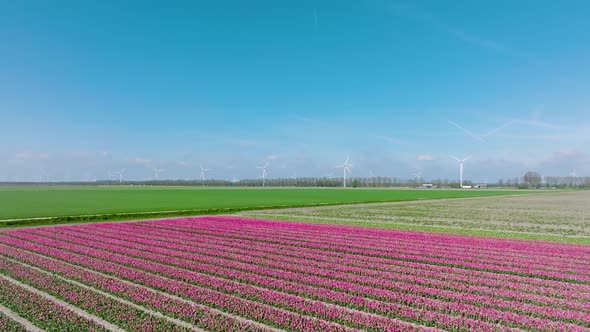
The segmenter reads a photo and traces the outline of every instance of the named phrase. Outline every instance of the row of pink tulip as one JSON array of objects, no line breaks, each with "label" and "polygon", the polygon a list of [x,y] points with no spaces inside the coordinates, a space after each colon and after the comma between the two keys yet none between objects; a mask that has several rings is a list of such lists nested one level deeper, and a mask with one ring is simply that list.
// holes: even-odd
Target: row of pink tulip
[{"label": "row of pink tulip", "polygon": [[[471,276],[480,278],[479,283],[484,283],[488,280],[498,281],[505,285],[526,292],[527,286],[531,285],[530,290],[570,298],[581,296],[585,300],[590,297],[590,285],[575,284],[559,281],[548,280],[504,274],[498,274],[482,271],[464,269],[416,262],[395,260],[384,258],[334,252],[308,248],[303,252],[296,247],[265,243],[251,240],[245,240],[225,239],[221,237],[201,235],[198,242],[193,242],[194,236],[171,230],[153,229],[144,229],[132,227],[126,229],[118,228],[111,230],[115,234],[127,231],[133,234],[139,239],[143,238],[148,239],[158,238],[166,242],[179,244],[206,245],[210,243],[228,248],[246,248],[254,253],[261,252],[275,253],[285,256],[293,256],[307,259],[311,261],[325,261],[340,265],[346,268],[357,267],[378,271],[390,271],[396,273],[407,273],[410,268],[413,272],[426,277],[433,273],[453,277],[463,277],[467,273]],[[94,231],[105,233],[109,232],[110,228],[105,227]],[[401,267],[405,270],[401,271],[397,267]]]},{"label": "row of pink tulip", "polygon": [[52,258],[17,248],[0,245],[0,253],[7,257],[39,268],[79,282],[153,310],[158,311],[171,317],[177,318],[210,331],[238,331],[267,332],[273,329],[244,319],[236,319],[236,317],[193,302],[188,301],[139,285],[124,281],[118,278],[110,276]]},{"label": "row of pink tulip", "polygon": [[[569,264],[573,262],[587,264],[586,256],[590,251],[587,246],[570,244],[538,242],[495,238],[486,238],[471,236],[404,231],[395,231],[379,229],[370,229],[359,231],[358,227],[331,225],[315,225],[315,229],[301,223],[289,223],[263,220],[228,217],[201,217],[179,220],[164,221],[156,223],[150,222],[136,224],[146,226],[161,226],[167,224],[171,224],[177,227],[199,228],[215,228],[221,225],[231,225],[239,222],[238,227],[232,228],[236,231],[239,226],[240,231],[246,232],[251,231],[264,231],[269,228],[281,228],[280,234],[295,237],[302,235],[333,239],[337,242],[346,241],[352,241],[353,245],[359,241],[380,245],[393,246],[408,243],[412,245],[422,245],[425,241],[434,248],[447,248],[452,244],[453,248],[469,250],[471,255],[478,253],[515,254],[526,258],[526,251],[532,251],[549,255],[551,259],[562,258],[565,263]],[[216,227],[211,227],[211,218],[215,219]],[[372,236],[366,237],[367,232],[378,232]],[[293,227],[297,227],[297,231],[293,231]]]},{"label": "row of pink tulip", "polygon": [[[417,269],[400,268],[395,271],[381,271],[374,268],[351,266],[342,261],[324,262],[307,259],[302,263],[302,257],[280,253],[258,251],[248,247],[241,249],[203,242],[189,242],[182,239],[182,234],[163,234],[163,236],[137,236],[137,230],[131,229],[117,229],[116,231],[81,228],[62,228],[60,232],[74,236],[88,236],[92,239],[99,239],[103,241],[114,241],[121,240],[128,244],[134,243],[158,247],[169,248],[172,244],[175,249],[184,252],[191,252],[209,250],[214,250],[218,256],[256,264],[262,264],[287,269],[291,267],[281,266],[282,261],[293,265],[297,268],[302,266],[317,268],[323,276],[331,276],[333,271],[346,273],[360,282],[366,282],[365,277],[409,282],[413,284],[421,284],[439,288],[481,294],[485,295],[553,306],[584,310],[590,310],[589,296],[576,301],[577,297],[581,294],[578,289],[568,292],[553,291],[548,297],[547,294],[554,289],[518,283],[512,286],[505,281],[454,274],[449,277],[440,272]],[[178,242],[167,242],[166,239],[173,235]]]},{"label": "row of pink tulip", "polygon": [[[246,253],[226,254],[214,249],[201,250],[198,254],[192,251],[181,251],[178,244],[169,244],[165,247],[160,247],[157,241],[148,241],[138,244],[133,237],[119,235],[114,238],[107,238],[97,235],[90,235],[80,232],[67,235],[68,231],[62,231],[61,239],[75,242],[78,238],[97,242],[93,243],[106,243],[141,251],[146,250],[167,256],[201,262],[207,264],[217,264],[225,266],[239,262],[252,263],[247,265],[246,271],[261,271],[261,268],[270,267],[270,272],[265,274],[269,276],[275,276],[277,271],[288,271],[308,275],[312,275],[337,280],[405,293],[412,293],[423,296],[451,301],[458,301],[475,304],[485,303],[490,306],[528,313],[537,314],[541,313],[549,317],[568,317],[568,319],[583,321],[590,320],[590,314],[586,313],[587,302],[560,301],[560,303],[574,310],[567,310],[560,307],[553,307],[546,303],[536,304],[519,301],[507,300],[502,297],[476,294],[462,290],[460,284],[453,284],[446,282],[421,282],[418,278],[401,275],[394,281],[394,275],[389,278],[379,278],[352,274],[345,271],[337,272],[311,266],[304,260],[297,260],[293,262],[283,262],[280,256],[269,259],[254,259]],[[507,297],[514,298],[515,291],[510,292],[506,291]],[[45,232],[47,236],[56,235],[51,232]],[[179,266],[187,266],[180,261]],[[577,307],[585,312],[576,311]],[[229,260],[220,262],[220,258]],[[537,300],[541,300],[540,296]]]},{"label": "row of pink tulip", "polygon": [[7,280],[0,278],[0,303],[21,317],[43,330],[72,332],[79,331],[93,331],[97,332],[109,330],[91,320],[83,317],[52,301],[45,298]]},{"label": "row of pink tulip", "polygon": [[[370,255],[389,256],[405,259],[421,260],[426,259],[432,262],[441,262],[447,264],[454,264],[470,266],[477,265],[481,267],[492,269],[499,269],[518,273],[537,274],[557,278],[572,278],[583,281],[590,281],[590,264],[569,267],[559,262],[553,262],[548,254],[544,260],[533,261],[529,258],[521,258],[513,257],[508,253],[501,255],[487,254],[482,256],[466,255],[458,250],[454,250],[441,254],[431,241],[426,240],[420,245],[403,246],[403,241],[395,245],[379,246],[371,242],[364,242],[357,239],[336,242],[329,240],[329,229],[326,235],[317,235],[285,236],[280,232],[272,231],[262,228],[253,230],[249,232],[233,227],[229,225],[217,225],[212,229],[207,231],[216,232],[225,238],[231,235],[239,237],[248,237],[262,239],[266,242],[273,242],[293,244],[300,246],[307,246],[333,250],[341,250],[349,252],[356,252]],[[453,241],[446,241],[446,244],[453,248]],[[190,231],[192,227],[187,227],[185,231]]]},{"label": "row of pink tulip", "polygon": [[134,331],[190,331],[190,329],[176,325],[162,318],[155,317],[133,307],[87,289],[67,282],[60,278],[52,276],[47,274],[0,257],[0,273],[4,274],[67,302],[85,311],[100,317],[107,321],[124,329]]},{"label": "row of pink tulip", "polygon": [[0,331],[7,332],[27,332],[26,328],[15,320],[13,320],[1,312],[0,313]]},{"label": "row of pink tulip", "polygon": [[[383,320],[388,319],[396,324],[404,323],[394,319],[398,317],[418,323],[440,325],[443,324],[445,328],[460,327],[479,330],[498,329],[497,324],[439,312],[417,308],[407,305],[370,300],[340,292],[336,292],[324,289],[315,289],[317,297],[348,304],[352,306],[364,307],[371,312],[392,316],[388,318],[366,312],[361,312],[330,304],[255,286],[234,281],[171,267],[164,265],[115,254],[100,253],[90,250],[86,253],[91,256],[76,255],[60,249],[54,249],[31,243],[20,243],[21,248],[35,247],[38,252],[52,255],[79,264],[87,264],[87,261],[104,257],[104,261],[100,260],[102,265],[115,263],[120,264],[115,270],[119,272],[126,267],[134,267],[131,280],[137,281],[139,276],[144,271],[171,278],[181,281],[189,282],[194,285],[200,290],[207,291],[204,287],[224,293],[239,295],[246,298],[293,310],[304,310],[310,313],[327,315],[333,319],[353,322],[366,321],[365,316],[372,324],[383,325]],[[284,281],[271,279],[274,287],[304,291],[315,288]],[[269,278],[260,277],[260,284]],[[146,278],[146,282],[150,282],[154,275],[150,278]],[[207,298],[201,297],[201,302]]]},{"label": "row of pink tulip", "polygon": [[[511,312],[500,311],[484,307],[442,301],[433,299],[426,299],[410,295],[370,288],[363,286],[347,285],[357,293],[373,291],[375,297],[384,298],[403,303],[412,303],[419,307],[436,308],[469,317],[475,317],[488,321],[504,321],[505,323],[538,328],[550,326],[564,326],[565,322],[558,322]],[[107,251],[94,249],[89,247],[56,241],[28,234],[19,234],[20,237],[34,241],[63,248],[69,250],[74,250],[91,256],[105,258],[111,261],[116,261],[141,268],[162,273],[173,277],[184,278],[187,273],[178,268],[130,257],[128,251],[114,246],[102,245]],[[232,269],[223,269],[222,274],[226,274],[230,278],[238,277],[242,280],[248,277],[253,278],[249,282],[261,284],[264,279],[260,275],[243,273]],[[176,261],[164,255],[149,253],[146,257],[153,261],[159,259]],[[189,274],[196,278],[191,281],[203,284],[209,276]],[[190,268],[197,269],[202,268],[203,264],[194,264]],[[302,284],[294,284],[295,290],[302,288]],[[571,329],[581,328],[574,324],[569,324]],[[382,306],[393,305],[393,303],[381,302]],[[109,251],[116,251],[120,250],[121,254],[113,254]],[[215,269],[217,265],[212,265],[207,268]],[[136,255],[141,255],[144,251],[137,251]],[[190,261],[181,262],[190,265]],[[559,317],[565,320],[571,317]],[[310,285],[305,288],[314,288]],[[309,284],[313,282],[306,280]],[[101,245],[99,242],[94,245]],[[311,280],[317,281],[312,277]],[[283,288],[283,284],[279,289]]]},{"label": "row of pink tulip", "polygon": [[[209,278],[192,272],[170,274],[165,269],[148,271],[154,265],[147,262],[143,266],[138,263],[135,269],[121,264],[111,256],[101,259],[79,254],[75,254],[65,250],[55,249],[30,242],[0,237],[0,241],[16,248],[29,250],[36,253],[112,275],[124,280],[150,287],[228,312],[253,320],[291,330],[302,331],[350,331],[351,329],[342,325],[284,309],[288,306],[335,321],[342,321],[351,325],[363,326],[367,329],[377,331],[411,331],[419,329],[413,324],[368,313],[356,312],[349,309],[314,301],[298,301],[291,295],[281,296],[280,292],[265,290],[263,295],[267,302],[274,302],[275,306],[268,305],[259,301],[254,301],[246,297],[239,297],[231,294],[241,294],[239,289],[240,283],[227,281],[233,287],[225,292],[220,292],[210,288],[200,287],[198,282],[193,281],[200,277]],[[0,245],[0,250],[4,250],[5,246]]]},{"label": "row of pink tulip", "polygon": [[[332,232],[327,234],[324,228],[315,230],[307,228],[300,230],[294,231],[289,227],[284,227],[285,223],[279,224],[275,222],[262,220],[255,220],[259,224],[249,225],[253,221],[241,219],[240,232],[247,232],[251,230],[261,231],[259,223],[265,224],[272,223],[272,227],[281,227],[281,235],[296,236],[302,235],[308,237],[312,235],[318,235],[322,238],[328,238],[337,242],[352,241],[352,245],[366,240],[373,246],[377,245],[394,246],[408,244],[412,246],[421,245],[427,240],[432,248],[444,250],[449,248],[449,242],[454,238],[460,241],[454,241],[452,246],[453,250],[468,250],[472,256],[478,253],[489,254],[512,254],[516,256],[528,258],[527,251],[533,250],[538,253],[550,254],[550,259],[560,258],[561,263],[570,264],[583,264],[587,266],[587,261],[584,255],[580,255],[580,251],[590,253],[584,246],[575,245],[551,244],[551,245],[527,242],[494,238],[483,240],[479,237],[462,236],[458,238],[452,235],[441,236],[437,234],[429,234],[426,238],[422,232],[418,237],[412,236],[416,232],[402,232],[396,231],[393,236],[388,236],[390,231],[384,230],[379,230],[379,234],[369,237],[364,234],[367,232],[351,232],[349,227],[347,232]],[[201,218],[182,221],[177,220],[172,223],[176,228],[183,225],[193,228],[201,226],[209,229],[211,223],[206,216]],[[215,218],[217,225],[224,223],[234,223],[236,218]],[[142,223],[138,225],[162,225],[166,223]],[[341,230],[343,226],[334,226]]]}]

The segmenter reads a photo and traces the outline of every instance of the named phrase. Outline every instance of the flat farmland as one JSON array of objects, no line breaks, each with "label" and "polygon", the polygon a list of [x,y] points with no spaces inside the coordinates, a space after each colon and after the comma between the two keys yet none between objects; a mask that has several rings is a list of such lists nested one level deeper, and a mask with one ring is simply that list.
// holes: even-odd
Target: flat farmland
[{"label": "flat farmland", "polygon": [[504,331],[523,330],[546,331],[587,331],[590,327],[590,247],[585,245],[346,226],[249,219],[232,216],[210,216],[134,222],[68,225],[7,230],[0,231],[0,321],[1,325],[18,332],[26,325],[48,330],[71,331],[87,330],[102,331],[432,331]]},{"label": "flat farmland", "polygon": [[434,199],[454,197],[464,197],[506,195],[514,194],[515,191],[430,190],[315,189],[257,189],[223,188],[209,189],[178,187],[118,187],[83,187],[32,186],[28,187],[0,187],[0,222],[0,227],[26,223],[33,224],[35,220],[6,222],[7,219],[49,218],[54,221],[87,221],[98,220],[135,219],[176,215],[187,215],[236,212],[241,210],[315,205],[402,201],[421,199]]},{"label": "flat farmland", "polygon": [[428,201],[420,201],[332,206],[242,212],[241,215],[284,220],[293,220],[320,223],[359,225],[377,227],[486,235],[548,240],[590,243],[590,191],[575,191],[531,195],[471,198],[463,199],[447,199]]}]

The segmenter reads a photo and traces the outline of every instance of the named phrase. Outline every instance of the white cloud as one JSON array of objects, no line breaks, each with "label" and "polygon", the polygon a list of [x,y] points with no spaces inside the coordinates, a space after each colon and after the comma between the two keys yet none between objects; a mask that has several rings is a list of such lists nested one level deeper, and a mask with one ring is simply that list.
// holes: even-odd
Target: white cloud
[{"label": "white cloud", "polygon": [[90,152],[82,151],[69,151],[71,152],[67,152],[66,155],[71,157],[78,158],[86,158],[91,156],[91,154]]},{"label": "white cloud", "polygon": [[416,160],[421,161],[431,161],[435,160],[434,156],[427,154],[416,155]]},{"label": "white cloud", "polygon": [[280,157],[280,155],[276,154],[271,155],[267,156],[267,159],[270,160],[278,160]]},{"label": "white cloud", "polygon": [[17,153],[16,152],[15,158],[19,160],[27,160],[44,159],[48,159],[49,155],[46,153],[42,153],[36,154],[31,151],[27,150]]},{"label": "white cloud", "polygon": [[555,154],[559,156],[573,156],[579,154],[579,152],[574,148],[563,148],[561,149],[557,150]]},{"label": "white cloud", "polygon": [[134,161],[135,161],[135,163],[146,165],[150,163],[152,162],[150,161],[152,160],[139,157],[136,157]]}]

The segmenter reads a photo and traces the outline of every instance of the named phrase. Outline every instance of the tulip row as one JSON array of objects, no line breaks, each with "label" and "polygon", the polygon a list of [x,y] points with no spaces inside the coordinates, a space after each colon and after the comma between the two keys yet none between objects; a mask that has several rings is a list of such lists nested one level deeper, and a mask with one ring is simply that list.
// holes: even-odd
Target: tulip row
[{"label": "tulip row", "polygon": [[[552,306],[560,308],[568,308],[589,311],[590,303],[586,297],[576,302],[576,297],[579,293],[572,294],[552,293],[553,297],[546,296],[547,290],[542,287],[524,287],[521,283],[512,288],[505,288],[505,282],[478,278],[474,279],[470,276],[454,275],[450,278],[446,278],[439,272],[430,272],[426,274],[418,275],[411,269],[399,269],[394,272],[386,272],[373,269],[349,266],[337,261],[332,263],[328,263],[309,260],[302,261],[302,257],[293,257],[288,255],[260,252],[250,249],[232,249],[219,245],[207,245],[203,242],[191,243],[186,242],[181,243],[165,242],[163,237],[155,237],[147,238],[138,236],[134,233],[119,228],[116,234],[108,231],[94,232],[87,229],[62,229],[63,234],[89,239],[99,240],[107,243],[128,246],[136,249],[149,248],[160,253],[168,253],[176,257],[192,258],[188,253],[213,251],[215,257],[221,257],[243,262],[295,271],[303,269],[308,273],[312,273],[319,276],[334,278],[337,273],[344,273],[348,279],[358,283],[372,284],[384,288],[383,282],[397,281],[402,283],[403,291],[410,291],[413,286],[418,284],[433,287],[437,289],[479,294],[495,298],[506,299]],[[545,294],[531,294],[526,292],[540,291],[545,291]],[[177,252],[168,252],[168,248],[174,248]]]},{"label": "tulip row", "polygon": [[[552,245],[545,245],[525,243],[524,247],[521,242],[508,240],[494,239],[487,239],[483,244],[481,238],[447,235],[442,236],[430,235],[426,244],[436,250],[444,250],[449,248],[449,244],[452,244],[453,250],[467,250],[470,256],[495,254],[510,255],[516,257],[526,258],[528,260],[536,258],[544,263],[555,261],[559,264],[585,265],[588,269],[587,262],[580,253],[580,249],[590,255],[590,251],[578,245],[563,244],[558,246]],[[364,232],[350,232],[350,226],[347,232],[334,232],[329,234],[330,241],[335,241],[342,244],[357,245],[363,242],[369,241],[372,247],[383,245],[388,246],[398,246],[408,244],[412,246],[425,245],[425,239],[423,235],[416,236],[411,232],[402,233],[396,232],[390,237],[392,231],[378,230],[379,233],[372,236],[366,236]],[[326,239],[326,229],[315,230],[307,228],[301,231],[292,231],[290,227],[283,227],[281,233],[276,235],[295,237],[302,235],[308,239],[311,235],[318,236],[322,239]],[[196,220],[190,220],[190,224],[186,225],[174,221],[174,227],[201,228],[208,228],[209,222],[206,218],[200,218]],[[267,224],[272,221],[257,220],[257,224],[251,225],[242,221],[239,232],[256,231],[265,231],[258,225],[262,223]],[[530,257],[523,252],[523,248],[532,249],[539,253],[549,254],[548,261],[544,260],[540,257]],[[234,222],[233,218],[226,218],[222,221]],[[141,225],[152,225],[155,223],[142,223]],[[216,221],[219,226],[221,220],[217,217]],[[342,230],[343,226],[332,226]],[[166,222],[155,224],[159,226]],[[198,224],[201,223],[203,227]]]},{"label": "tulip row", "polygon": [[[147,262],[135,261],[132,265],[139,269],[133,269],[126,266],[112,263],[125,261],[132,262],[132,257],[125,260],[115,256],[106,254],[93,256],[87,256],[70,253],[64,250],[53,249],[30,243],[0,239],[2,242],[53,257],[116,276],[140,284],[145,285],[191,299],[197,302],[209,305],[253,319],[260,320],[284,328],[292,325],[305,327],[306,331],[330,331],[349,330],[338,325],[282,309],[288,307],[294,311],[305,312],[321,317],[376,331],[382,330],[403,331],[416,330],[415,325],[373,314],[361,312],[317,301],[306,300],[299,297],[218,278],[214,278],[192,272],[174,271],[175,269]],[[229,294],[246,295],[241,298]],[[270,306],[260,302],[269,303],[277,307]],[[205,285],[211,288],[198,287]],[[151,271],[156,274],[150,273],[143,271]],[[98,258],[105,257],[104,261]],[[171,279],[166,277],[175,277]]]},{"label": "tulip row", "polygon": [[[293,247],[276,244],[262,243],[250,240],[232,240],[204,235],[199,236],[199,242],[192,241],[195,237],[178,231],[162,230],[150,230],[127,225],[122,228],[111,229],[106,227],[95,230],[79,227],[72,231],[78,233],[101,234],[105,236],[112,234],[127,234],[131,236],[137,241],[145,240],[152,241],[159,241],[164,247],[170,243],[185,246],[194,246],[188,251],[194,251],[204,247],[211,248],[216,250],[233,252],[238,251],[247,252],[247,256],[266,255],[285,257],[306,258],[306,265],[312,265],[318,262],[326,262],[333,268],[346,270],[351,272],[360,269],[371,273],[390,272],[396,275],[403,274],[415,275],[420,278],[448,278],[464,283],[469,283],[469,279],[475,278],[475,284],[508,289],[517,289],[519,296],[527,292],[550,295],[556,297],[571,299],[579,298],[587,302],[590,298],[590,286],[556,281],[501,274],[496,274],[482,271],[472,270],[413,262],[389,260],[384,258],[329,252],[309,248],[305,251],[299,250],[295,251]],[[274,260],[271,256],[267,256],[263,259]]]},{"label": "tulip row", "polygon": [[[507,312],[478,306],[419,297],[359,286],[351,290],[358,296],[350,295],[346,292],[338,292],[310,286],[316,280],[308,275],[307,285],[290,282],[283,282],[267,277],[245,273],[232,269],[219,268],[219,264],[209,266],[209,274],[214,270],[222,274],[226,274],[229,278],[278,289],[287,289],[293,292],[308,296],[319,297],[323,300],[359,305],[358,294],[371,292],[372,297],[388,300],[387,302],[361,299],[365,309],[377,310],[383,314],[394,312],[404,315],[403,318],[411,320],[416,319],[415,309],[430,313],[432,308],[437,312],[448,312],[452,315],[458,315],[470,318],[478,318],[481,323],[501,321],[505,324],[539,329],[546,328],[560,328],[567,327],[571,330],[578,330],[580,326],[561,321],[554,321],[511,312]],[[238,289],[243,294],[252,296],[257,294],[255,289],[253,293],[246,293],[247,285],[218,285],[223,280],[214,280],[206,275],[188,273],[181,269],[128,256],[131,251],[99,243],[93,245],[103,246],[105,250],[98,250],[87,246],[52,240],[34,235],[15,232],[13,235],[39,243],[85,254],[94,257],[106,259],[149,271],[155,271],[173,277],[181,279],[188,279],[194,283],[211,287],[217,287],[218,291],[229,292],[223,288],[233,286],[232,291]],[[189,265],[194,269],[208,267],[203,264],[192,264],[189,260],[181,263]],[[472,327],[474,321],[470,320],[460,320],[461,326]],[[149,253],[144,255],[152,260],[157,260],[158,254]],[[271,292],[272,297],[266,297],[266,301],[272,300],[276,301],[277,294]],[[159,255],[159,259],[169,261],[174,259],[164,255]],[[573,317],[564,315],[558,319],[569,320]],[[135,255],[143,255],[145,251],[135,251]],[[264,295],[255,300],[265,299]],[[445,320],[439,319],[437,324]],[[120,253],[112,253],[118,250]]]},{"label": "tulip row", "polygon": [[27,332],[26,328],[21,325],[7,316],[0,312],[0,331],[11,332]]},{"label": "tulip row", "polygon": [[74,332],[83,330],[88,331],[108,331],[107,329],[91,320],[83,317],[54,302],[43,297],[2,278],[0,278],[0,303],[31,323],[40,328],[51,331],[57,331]]},{"label": "tulip row", "polygon": [[[152,254],[160,254],[156,261],[183,267],[191,267],[198,261],[198,272],[212,273],[204,269],[202,264],[209,264],[215,266],[226,266],[238,270],[247,271],[268,276],[281,276],[288,280],[320,285],[333,289],[337,289],[353,293],[355,288],[359,290],[356,295],[370,294],[377,299],[385,294],[382,289],[401,293],[416,294],[419,300],[421,296],[449,301],[467,303],[477,305],[485,302],[489,306],[507,310],[547,316],[553,318],[584,322],[590,320],[590,314],[574,310],[567,310],[517,301],[513,301],[481,295],[443,289],[415,284],[411,278],[405,282],[352,275],[345,273],[325,273],[325,270],[306,267],[305,262],[301,260],[295,264],[283,264],[272,261],[273,268],[252,264],[243,264],[236,262],[245,256],[241,255],[226,256],[214,251],[204,251],[198,254],[174,250],[178,247],[172,244],[165,248],[161,248],[152,243],[147,245],[135,244],[126,240],[113,240],[101,238],[95,236],[93,240],[83,235],[76,237],[69,236],[62,234],[48,233],[58,239],[73,242],[84,240],[85,245],[110,250],[137,257],[141,257],[144,250],[151,250]],[[397,299],[392,297],[385,297],[379,299],[392,300]],[[450,288],[441,283],[442,288]],[[369,285],[369,287],[363,287],[359,284]],[[106,246],[104,244],[114,245],[114,247]],[[180,259],[171,260],[171,257]],[[223,276],[218,271],[217,275]],[[228,256],[232,259],[224,259]],[[322,276],[317,278],[313,276]]]},{"label": "tulip row", "polygon": [[[301,247],[312,247],[327,250],[349,252],[372,256],[387,257],[405,260],[417,260],[422,261],[427,260],[432,263],[444,264],[461,266],[520,274],[540,276],[549,278],[578,280],[582,282],[590,282],[590,264],[586,263],[581,267],[565,267],[558,262],[552,264],[550,255],[547,255],[544,262],[535,262],[530,259],[515,259],[508,253],[500,255],[489,255],[481,257],[457,252],[454,247],[455,242],[453,237],[445,243],[452,249],[442,254],[430,241],[424,241],[419,245],[403,246],[403,237],[396,245],[379,246],[369,241],[365,242],[354,238],[348,241],[329,242],[329,235],[284,235],[278,232],[261,227],[266,223],[262,222],[253,230],[249,231],[223,224],[207,230],[223,237],[231,237],[257,239],[264,242],[289,244]],[[191,226],[180,226],[180,229],[190,233],[195,227]],[[327,233],[330,234],[330,229],[326,229]],[[201,234],[197,230],[196,234]]]},{"label": "tulip row", "polygon": [[[333,242],[344,243],[354,246],[368,242],[373,246],[393,246],[408,245],[413,246],[425,244],[434,249],[445,249],[452,245],[453,250],[468,250],[470,256],[496,254],[501,253],[531,259],[521,250],[525,248],[530,249],[550,255],[549,261],[559,259],[566,264],[583,263],[584,259],[580,254],[580,250],[590,253],[587,249],[578,245],[561,244],[557,246],[534,243],[533,244],[523,241],[488,239],[483,240],[476,237],[471,237],[448,235],[441,236],[431,235],[425,238],[422,233],[408,232],[378,230],[379,234],[369,237],[364,236],[365,230],[361,233],[350,230],[350,227],[342,226],[323,226],[335,231],[327,234],[326,229],[314,231],[308,228],[301,231],[292,231],[293,227],[301,227],[300,224],[291,223],[296,226],[282,227],[280,234],[274,233],[275,236],[287,236],[293,239],[302,236],[307,238],[316,237]],[[173,221],[164,221],[156,223],[142,223],[137,225],[160,227],[171,224],[174,228],[182,228],[186,230],[222,230],[224,226],[229,226],[236,221],[235,218],[222,218],[216,217],[216,227],[210,227],[210,219],[204,218],[190,219],[183,222]],[[240,221],[239,232],[268,232],[268,228],[277,227],[277,222],[258,220]],[[506,250],[501,251],[495,246],[500,246]],[[234,226],[233,232],[238,231]],[[266,230],[260,226],[265,225]]]},{"label": "tulip row", "polygon": [[150,315],[145,312],[100,294],[65,281],[61,278],[53,276],[47,274],[31,268],[8,260],[0,256],[0,273],[1,273],[76,306],[109,322],[128,330],[137,331],[189,331],[189,329],[178,326],[162,318],[158,318]]},{"label": "tulip row", "polygon": [[[373,331],[448,330],[558,330],[581,331],[590,329],[590,250],[583,246],[397,231],[387,231],[355,227],[320,225],[229,217],[199,217],[128,223],[99,224],[11,230],[0,233],[0,272],[52,294],[122,327],[133,330],[173,330],[179,326],[161,318],[147,317],[106,296],[47,273],[50,272],[207,330],[228,330],[269,331],[275,328],[292,331],[350,331],[358,329]],[[136,318],[123,323],[118,312],[126,312]],[[100,313],[95,306],[107,308]],[[107,299],[117,302],[107,306]]]},{"label": "tulip row", "polygon": [[273,331],[271,328],[235,317],[213,309],[162,293],[146,287],[131,283],[68,263],[15,248],[0,245],[0,254],[22,262],[63,276],[119,297],[150,309],[158,311],[171,317],[177,318],[210,331],[240,331],[263,332]]}]

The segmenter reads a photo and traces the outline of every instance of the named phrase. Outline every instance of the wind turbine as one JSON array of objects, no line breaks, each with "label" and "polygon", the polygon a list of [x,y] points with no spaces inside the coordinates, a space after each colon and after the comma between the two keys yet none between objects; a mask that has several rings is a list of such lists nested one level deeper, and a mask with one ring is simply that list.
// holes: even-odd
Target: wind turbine
[{"label": "wind turbine", "polygon": [[270,163],[271,162],[267,162],[264,166],[256,166],[256,168],[262,169],[262,185],[264,188],[265,184],[265,179],[267,172],[266,173],[266,168]]},{"label": "wind turbine", "polygon": [[155,179],[156,181],[159,180],[159,173],[166,171],[162,169],[158,169],[154,168],[153,169],[155,173]]},{"label": "wind turbine", "polygon": [[45,182],[49,182],[49,179],[47,171],[42,167],[41,166],[40,171],[42,174],[40,178],[41,182],[43,182],[43,177],[45,180]]},{"label": "wind turbine", "polygon": [[418,170],[418,168],[415,173],[412,174],[416,176],[416,183],[418,184],[422,178],[422,170]]},{"label": "wind turbine", "polygon": [[123,173],[125,172],[126,168],[123,168],[122,170],[118,172],[114,172],[114,174],[119,174],[119,182],[122,183],[123,179]]},{"label": "wind turbine", "polygon": [[204,188],[205,174],[207,171],[211,171],[211,169],[203,168],[203,167],[201,164],[200,167],[201,171],[200,176],[202,180],[202,185]]},{"label": "wind turbine", "polygon": [[342,168],[343,170],[343,187],[346,187],[346,171],[351,172],[350,167],[351,166],[352,166],[349,162],[349,158],[347,155],[346,161],[341,165],[336,166],[336,168]]},{"label": "wind turbine", "polygon": [[458,162],[459,162],[460,183],[460,187],[463,188],[463,174],[464,162],[472,157],[472,156],[467,157],[463,159],[460,159],[456,157],[452,156],[450,157],[454,159]]},{"label": "wind turbine", "polygon": [[575,187],[577,183],[576,178],[576,172],[575,168],[574,168],[571,174],[572,177],[573,187]]}]

